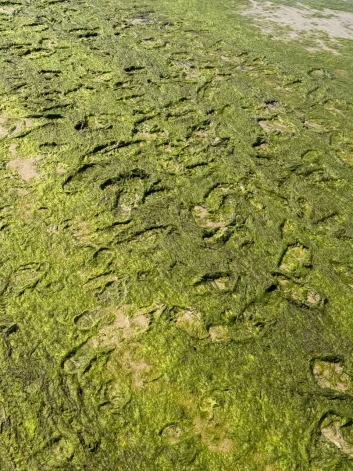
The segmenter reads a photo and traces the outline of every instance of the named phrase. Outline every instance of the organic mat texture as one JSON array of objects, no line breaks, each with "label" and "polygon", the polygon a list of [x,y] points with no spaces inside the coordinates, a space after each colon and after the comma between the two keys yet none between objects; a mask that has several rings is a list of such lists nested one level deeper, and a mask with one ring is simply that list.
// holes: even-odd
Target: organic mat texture
[{"label": "organic mat texture", "polygon": [[[289,1],[271,3],[228,0],[5,0],[0,3],[0,452],[0,471],[349,471],[353,469],[353,44],[348,36],[333,37],[314,31],[302,35],[298,26],[300,5]],[[353,18],[349,2],[305,2],[304,17],[314,7],[312,22],[322,14],[336,21]],[[296,13],[295,34],[286,36],[277,19],[267,31],[265,10]],[[333,17],[327,9],[338,8]]]}]

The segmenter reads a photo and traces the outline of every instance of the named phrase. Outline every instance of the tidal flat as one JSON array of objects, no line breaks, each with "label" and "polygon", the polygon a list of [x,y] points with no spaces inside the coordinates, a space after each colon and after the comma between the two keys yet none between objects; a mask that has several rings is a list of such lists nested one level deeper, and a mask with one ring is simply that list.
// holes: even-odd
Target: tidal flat
[{"label": "tidal flat", "polygon": [[347,1],[179,0],[4,0],[0,5],[0,451],[0,471],[352,471],[353,465],[353,5]]}]

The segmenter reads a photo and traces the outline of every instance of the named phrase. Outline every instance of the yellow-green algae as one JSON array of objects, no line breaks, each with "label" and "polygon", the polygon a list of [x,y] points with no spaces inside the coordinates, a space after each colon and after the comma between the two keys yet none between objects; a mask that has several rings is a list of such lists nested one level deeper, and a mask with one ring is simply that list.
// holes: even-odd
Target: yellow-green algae
[{"label": "yellow-green algae", "polygon": [[353,253],[353,133],[352,44],[342,40],[338,56],[326,52],[308,53],[301,44],[271,40],[236,11],[247,2],[92,0],[83,1],[11,0],[0,3],[1,100],[0,125],[1,179],[0,470],[129,471],[347,471],[353,468]]}]

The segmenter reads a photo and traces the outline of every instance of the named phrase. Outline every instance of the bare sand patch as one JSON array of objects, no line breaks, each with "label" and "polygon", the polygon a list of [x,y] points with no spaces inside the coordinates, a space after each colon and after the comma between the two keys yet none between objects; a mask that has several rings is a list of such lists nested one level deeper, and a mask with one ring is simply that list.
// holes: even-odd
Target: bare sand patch
[{"label": "bare sand patch", "polygon": [[353,444],[345,438],[342,432],[345,425],[341,418],[337,416],[333,415],[326,419],[327,424],[323,424],[321,431],[322,435],[330,442],[337,447],[340,451],[349,456],[353,458]]},{"label": "bare sand patch", "polygon": [[13,157],[17,155],[17,150],[16,152],[17,146],[17,145],[13,143],[9,147],[9,152],[12,157]]},{"label": "bare sand patch", "polygon": [[315,379],[319,386],[323,388],[335,390],[341,392],[352,392],[352,381],[349,375],[344,372],[344,368],[341,362],[325,360],[316,359],[313,364],[312,369],[313,374]]},{"label": "bare sand patch", "polygon": [[[306,38],[314,39],[316,45],[307,49],[311,51],[326,50],[337,54],[337,50],[333,48],[337,43],[336,39],[353,39],[353,13],[329,9],[327,8],[320,10],[310,8],[300,3],[296,7],[292,6],[278,5],[270,1],[262,2],[254,0],[249,0],[252,6],[241,13],[243,15],[252,17],[259,25],[264,32],[272,34],[277,39],[282,38],[295,39]],[[328,41],[323,39],[326,34]],[[283,27],[278,31],[278,25]]]},{"label": "bare sand patch", "polygon": [[182,329],[190,336],[199,340],[203,339],[208,337],[209,335],[204,325],[201,314],[197,311],[187,308],[188,309],[181,310],[176,319],[176,323],[177,327]]},{"label": "bare sand patch", "polygon": [[1,7],[0,10],[0,14],[10,15],[14,15],[13,14],[16,10],[15,8],[9,7]]},{"label": "bare sand patch", "polygon": [[[196,417],[193,422],[194,429],[197,434],[200,435],[202,441],[204,445],[206,445],[209,450],[214,453],[230,453],[234,447],[234,441],[228,438],[227,437],[228,430],[227,427],[218,423],[213,420],[209,420],[200,417]],[[210,413],[213,415],[213,412]]]},{"label": "bare sand patch", "polygon": [[36,162],[40,160],[40,157],[34,157],[36,158],[24,159],[16,159],[12,160],[7,163],[7,168],[15,170],[23,180],[28,181],[36,177],[40,176],[40,175],[36,167]]},{"label": "bare sand patch", "polygon": [[115,312],[113,321],[110,323],[102,327],[99,331],[99,337],[96,341],[96,343],[103,347],[116,346],[126,339],[131,339],[140,335],[147,331],[150,325],[150,321],[146,313],[132,305],[123,305]]},{"label": "bare sand patch", "polygon": [[287,126],[277,121],[259,120],[261,121],[258,121],[259,126],[266,132],[278,132],[280,133],[289,132],[289,130]]},{"label": "bare sand patch", "polygon": [[193,214],[194,218],[198,224],[202,227],[211,228],[220,228],[225,226],[226,224],[224,221],[220,220],[216,221],[212,218],[212,214],[205,207],[198,205],[193,208]]},{"label": "bare sand patch", "polygon": [[223,342],[229,340],[229,333],[228,328],[229,327],[220,325],[218,326],[212,326],[209,328],[209,332],[210,338],[212,342]]}]

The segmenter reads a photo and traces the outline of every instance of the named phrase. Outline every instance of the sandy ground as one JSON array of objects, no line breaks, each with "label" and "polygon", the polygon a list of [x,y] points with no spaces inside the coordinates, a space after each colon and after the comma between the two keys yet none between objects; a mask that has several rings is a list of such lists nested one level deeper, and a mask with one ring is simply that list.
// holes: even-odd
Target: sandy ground
[{"label": "sandy ground", "polygon": [[[317,47],[307,48],[310,50],[326,50],[336,53],[335,42],[337,46],[337,39],[353,39],[353,13],[329,9],[318,10],[309,8],[299,2],[297,7],[287,6],[279,6],[272,2],[259,2],[255,0],[249,0],[251,4],[250,8],[243,12],[244,15],[253,17],[260,25],[262,30],[270,33],[279,38],[284,36],[291,39],[298,39],[303,37],[303,33],[315,40]],[[274,24],[282,26],[285,30],[278,31]]]}]

